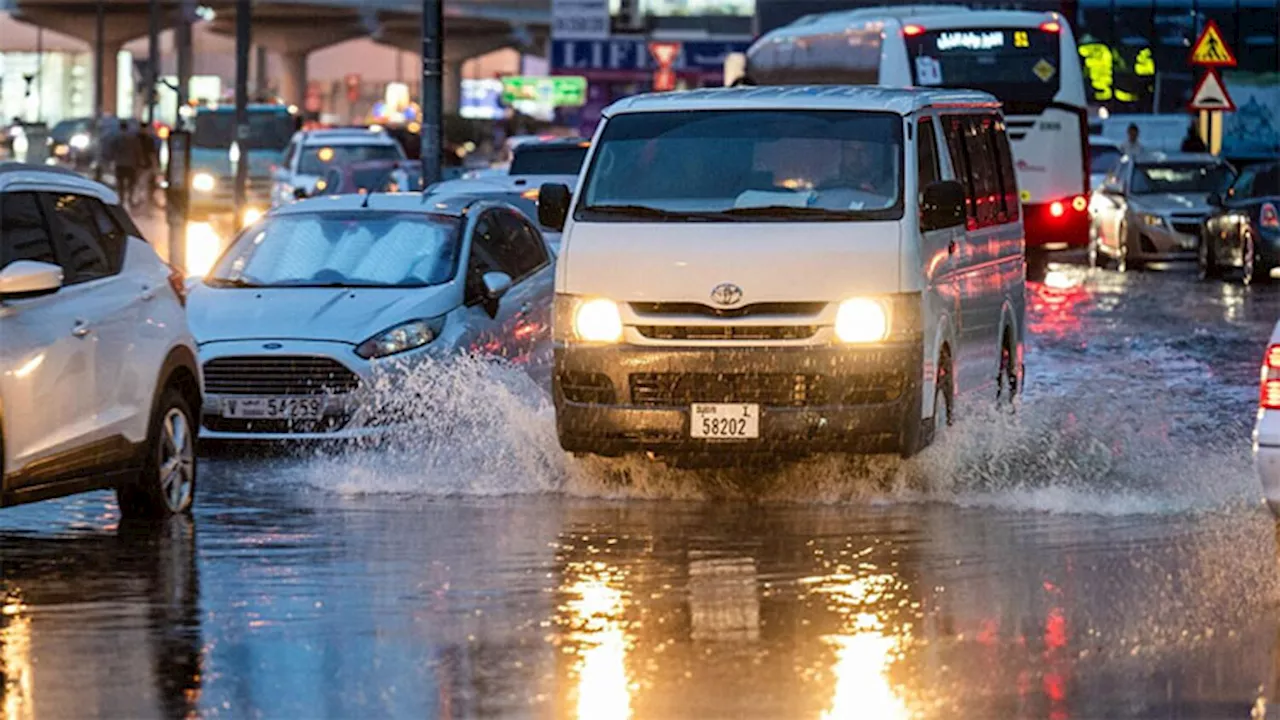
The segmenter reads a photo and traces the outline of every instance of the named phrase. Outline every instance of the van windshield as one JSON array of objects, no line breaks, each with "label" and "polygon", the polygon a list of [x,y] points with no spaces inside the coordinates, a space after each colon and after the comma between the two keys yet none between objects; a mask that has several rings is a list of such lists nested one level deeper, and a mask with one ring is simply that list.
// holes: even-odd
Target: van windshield
[{"label": "van windshield", "polygon": [[902,118],[893,113],[815,110],[719,110],[620,114],[607,122],[583,184],[584,192],[574,218],[591,221],[678,221],[691,219],[715,221],[882,220],[902,217]]}]

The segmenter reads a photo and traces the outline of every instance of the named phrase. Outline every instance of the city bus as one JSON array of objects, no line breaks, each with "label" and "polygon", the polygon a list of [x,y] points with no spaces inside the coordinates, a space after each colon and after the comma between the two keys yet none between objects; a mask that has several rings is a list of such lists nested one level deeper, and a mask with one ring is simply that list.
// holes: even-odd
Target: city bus
[{"label": "city bus", "polygon": [[1028,251],[1033,253],[1088,246],[1088,122],[1085,89],[1076,44],[1070,27],[1059,13],[970,9],[937,5],[869,8],[807,16],[762,36],[745,55],[726,59],[726,84],[779,85],[875,84],[892,87],[919,86],[984,90],[1002,101],[1019,184]]}]

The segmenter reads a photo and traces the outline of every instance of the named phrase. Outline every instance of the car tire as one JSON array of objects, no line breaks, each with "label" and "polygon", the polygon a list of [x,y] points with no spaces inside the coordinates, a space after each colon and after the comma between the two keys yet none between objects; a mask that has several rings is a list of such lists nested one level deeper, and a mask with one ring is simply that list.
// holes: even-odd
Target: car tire
[{"label": "car tire", "polygon": [[1117,264],[1117,270],[1122,273],[1141,269],[1141,264],[1130,258],[1130,240],[1127,222],[1122,221],[1118,229],[1118,248],[1116,264]]},{"label": "car tire", "polygon": [[117,496],[122,515],[130,519],[159,519],[191,512],[196,488],[197,465],[195,457],[196,429],[190,405],[177,388],[167,387],[163,392],[151,421],[142,466],[134,481],[123,484],[117,488]]},{"label": "car tire", "polygon": [[907,413],[902,431],[900,455],[905,459],[909,459],[921,453],[937,440],[943,430],[953,424],[954,391],[951,378],[951,365],[949,355],[944,354],[938,365],[938,376],[934,391],[934,415],[930,418],[922,418],[920,408],[922,394],[919,388],[912,393],[913,410]]},{"label": "car tire", "polygon": [[1199,279],[1203,281],[1218,279],[1221,277],[1221,270],[1217,264],[1216,257],[1212,244],[1212,237],[1206,233],[1202,233],[1197,255]]},{"label": "car tire", "polygon": [[1101,246],[1101,239],[1096,227],[1091,227],[1087,254],[1089,267],[1095,269],[1106,269],[1110,264],[1110,258],[1103,250]]},{"label": "car tire", "polygon": [[997,380],[997,395],[996,402],[998,410],[1013,410],[1019,393],[1018,376],[1015,368],[1016,360],[1011,342],[1007,339],[1002,345],[1001,356],[1001,364]]},{"label": "car tire", "polygon": [[1270,269],[1264,261],[1260,263],[1258,255],[1256,243],[1251,231],[1246,229],[1241,233],[1242,262],[1241,279],[1244,286],[1264,285],[1270,282]]}]

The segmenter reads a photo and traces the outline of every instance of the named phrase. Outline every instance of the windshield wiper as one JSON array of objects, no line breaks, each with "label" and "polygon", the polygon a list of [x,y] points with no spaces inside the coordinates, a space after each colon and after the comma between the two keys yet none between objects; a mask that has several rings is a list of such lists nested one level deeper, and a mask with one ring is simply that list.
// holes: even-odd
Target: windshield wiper
[{"label": "windshield wiper", "polygon": [[238,277],[236,278],[210,278],[206,279],[206,284],[219,288],[259,288],[263,286]]},{"label": "windshield wiper", "polygon": [[701,217],[702,213],[674,212],[648,206],[640,205],[618,204],[616,205],[593,205],[582,208],[582,212],[596,213],[607,215],[627,217],[648,218],[664,220],[683,220]]}]

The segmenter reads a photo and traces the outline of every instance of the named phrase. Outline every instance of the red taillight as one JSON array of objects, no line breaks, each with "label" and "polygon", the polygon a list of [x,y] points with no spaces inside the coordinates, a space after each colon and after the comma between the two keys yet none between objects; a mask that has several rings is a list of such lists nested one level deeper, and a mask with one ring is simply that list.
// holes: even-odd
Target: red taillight
[{"label": "red taillight", "polygon": [[1040,25],[1040,30],[1051,33],[1058,33],[1061,29],[1061,25],[1055,21],[1046,21]]},{"label": "red taillight", "polygon": [[914,24],[908,24],[903,27],[903,33],[905,36],[912,37],[923,34],[925,30],[922,26]]},{"label": "red taillight", "polygon": [[1265,409],[1273,410],[1280,409],[1280,345],[1272,345],[1267,348],[1261,373],[1260,406]]},{"label": "red taillight", "polygon": [[1065,205],[1060,201],[1055,201],[1051,203],[1049,210],[1051,216],[1054,218],[1061,218],[1065,213]]},{"label": "red taillight", "polygon": [[1261,206],[1260,213],[1260,225],[1265,228],[1272,229],[1280,229],[1280,216],[1275,205],[1271,203],[1265,203]]},{"label": "red taillight", "polygon": [[1076,196],[1072,201],[1072,208],[1077,212],[1084,212],[1088,205],[1088,200],[1083,196]]},{"label": "red taillight", "polygon": [[168,283],[182,305],[185,306],[186,302],[186,290],[185,279],[182,272],[175,268],[170,266],[170,272],[168,276]]}]

